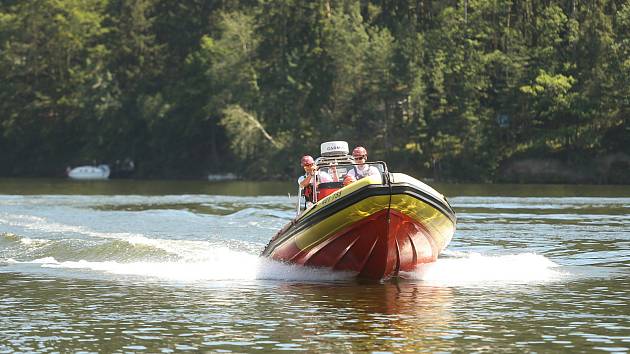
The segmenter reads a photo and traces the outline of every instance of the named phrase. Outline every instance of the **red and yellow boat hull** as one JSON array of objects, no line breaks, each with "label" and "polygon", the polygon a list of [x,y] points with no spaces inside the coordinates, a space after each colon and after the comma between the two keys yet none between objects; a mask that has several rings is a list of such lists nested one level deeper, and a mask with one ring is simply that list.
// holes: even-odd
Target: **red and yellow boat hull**
[{"label": "red and yellow boat hull", "polygon": [[442,250],[448,245],[455,231],[456,217],[451,207],[443,196],[425,184],[404,174],[392,173],[384,184],[379,175],[362,179],[329,195],[283,228],[269,243],[262,254],[276,260],[308,266],[330,268],[335,270],[356,272],[359,277],[373,279],[386,279],[397,275],[401,271],[410,271],[419,264],[435,261]]}]

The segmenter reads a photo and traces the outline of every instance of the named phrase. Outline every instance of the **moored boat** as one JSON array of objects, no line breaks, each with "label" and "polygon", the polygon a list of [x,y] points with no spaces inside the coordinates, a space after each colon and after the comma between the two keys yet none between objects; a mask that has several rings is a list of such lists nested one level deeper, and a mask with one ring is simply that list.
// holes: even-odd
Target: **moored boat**
[{"label": "moored boat", "polygon": [[319,173],[333,176],[333,182],[316,183],[313,178],[313,199],[311,205],[302,210],[302,201],[298,200],[297,216],[274,236],[261,254],[275,260],[307,266],[324,267],[334,270],[355,272],[358,277],[380,280],[398,276],[400,271],[411,271],[419,264],[433,262],[452,239],[456,226],[456,214],[444,196],[428,185],[404,173],[390,173],[385,162],[380,161],[367,164],[378,170],[377,174],[370,175],[344,186],[342,180],[358,164],[348,153],[347,142],[328,142],[321,145],[322,156],[315,160]]},{"label": "moored boat", "polygon": [[229,172],[231,173],[217,174],[208,174],[208,178],[207,176],[208,181],[213,182],[233,181],[238,179],[238,177],[236,174]]},{"label": "moored boat", "polygon": [[109,178],[110,173],[110,169],[108,165],[101,164],[103,165],[93,166],[89,165],[72,168],[68,167],[67,172],[68,177],[72,179],[79,180],[105,180]]}]

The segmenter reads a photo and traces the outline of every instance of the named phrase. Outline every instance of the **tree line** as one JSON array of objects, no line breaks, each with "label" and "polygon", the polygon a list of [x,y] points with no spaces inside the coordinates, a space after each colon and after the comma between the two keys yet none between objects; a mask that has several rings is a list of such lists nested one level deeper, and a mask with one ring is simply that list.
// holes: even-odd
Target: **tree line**
[{"label": "tree line", "polygon": [[493,181],[504,163],[527,157],[555,157],[574,163],[611,153],[630,153],[630,0],[312,0],[5,0],[0,3],[0,176],[48,176],[60,174],[68,166],[92,161],[107,162],[129,158],[136,162],[138,177],[190,177],[230,171],[249,178],[285,178],[299,172],[299,157],[304,154],[317,154],[322,141],[343,140],[369,148],[370,158],[388,161],[390,168],[442,179]]}]

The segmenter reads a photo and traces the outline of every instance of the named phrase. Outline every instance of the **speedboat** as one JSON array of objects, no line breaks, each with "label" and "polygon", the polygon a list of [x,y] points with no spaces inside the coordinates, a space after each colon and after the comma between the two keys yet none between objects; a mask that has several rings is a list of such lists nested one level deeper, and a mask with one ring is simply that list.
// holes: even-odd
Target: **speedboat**
[{"label": "speedboat", "polygon": [[358,164],[348,152],[348,143],[341,141],[321,143],[321,156],[315,160],[318,174],[333,176],[332,181],[317,183],[317,178],[312,179],[312,205],[306,205],[300,196],[296,207],[297,215],[272,238],[262,252],[262,256],[288,263],[355,273],[356,277],[377,280],[385,280],[399,276],[400,272],[411,271],[420,264],[434,262],[452,239],[456,226],[456,215],[447,198],[428,185],[406,174],[389,172],[385,161],[366,163],[377,169],[378,173],[367,176],[344,186],[344,176]]},{"label": "speedboat", "polygon": [[93,166],[89,165],[76,167],[67,169],[67,174],[69,178],[79,180],[105,180],[109,178],[110,173],[110,169],[108,165],[102,164],[97,166]]}]

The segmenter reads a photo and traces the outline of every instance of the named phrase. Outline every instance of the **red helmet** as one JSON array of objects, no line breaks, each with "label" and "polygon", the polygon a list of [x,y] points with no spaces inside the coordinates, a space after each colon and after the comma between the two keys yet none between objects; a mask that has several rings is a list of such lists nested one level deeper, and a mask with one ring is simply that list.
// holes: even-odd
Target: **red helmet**
[{"label": "red helmet", "polygon": [[367,156],[367,151],[364,147],[360,146],[358,146],[354,148],[352,152],[352,156]]},{"label": "red helmet", "polygon": [[314,164],[314,160],[312,156],[308,155],[306,155],[301,158],[301,166],[303,166],[311,164],[311,165]]}]

